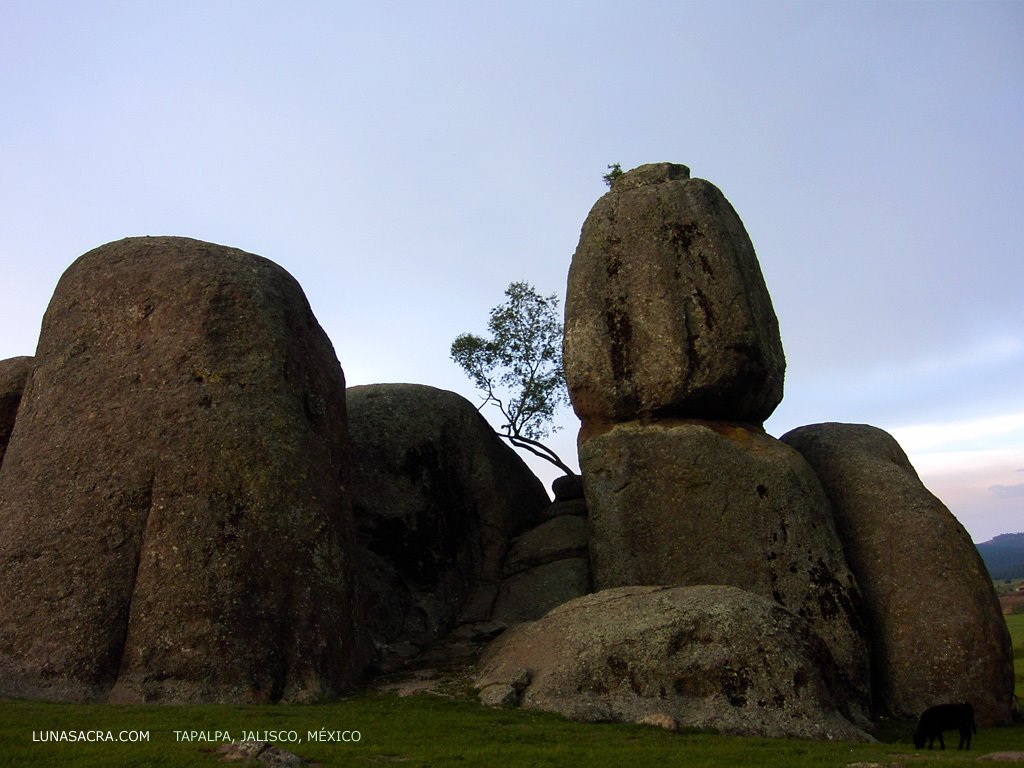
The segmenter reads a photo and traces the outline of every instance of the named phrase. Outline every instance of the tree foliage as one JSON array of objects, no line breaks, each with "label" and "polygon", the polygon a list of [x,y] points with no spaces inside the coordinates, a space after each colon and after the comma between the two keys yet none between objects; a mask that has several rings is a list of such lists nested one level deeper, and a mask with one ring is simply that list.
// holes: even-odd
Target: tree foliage
[{"label": "tree foliage", "polygon": [[574,473],[552,450],[539,442],[560,428],[552,423],[557,410],[568,401],[562,361],[562,327],[556,295],[540,296],[528,282],[513,282],[505,290],[506,301],[491,310],[488,324],[489,338],[467,333],[460,334],[451,345],[450,356],[464,370],[484,396],[480,409],[490,404],[498,408],[505,422],[498,432],[513,445],[548,460],[567,474]]},{"label": "tree foliage", "polygon": [[613,184],[618,178],[624,174],[619,163],[608,164],[607,168],[610,170],[601,176],[603,180],[610,189]]}]

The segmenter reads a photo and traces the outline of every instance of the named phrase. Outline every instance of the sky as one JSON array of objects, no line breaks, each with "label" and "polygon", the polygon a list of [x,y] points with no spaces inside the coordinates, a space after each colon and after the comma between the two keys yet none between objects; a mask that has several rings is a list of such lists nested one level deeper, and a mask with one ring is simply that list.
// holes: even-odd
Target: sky
[{"label": "sky", "polygon": [[[498,2],[310,2],[0,0],[0,359],[34,352],[43,313],[61,273],[77,256],[103,243],[133,235],[182,235],[234,246],[273,259],[298,279],[335,348],[349,384],[415,382],[453,390],[479,403],[472,385],[447,354],[459,332],[485,332],[488,312],[512,280],[564,297],[567,270],[587,212],[606,189],[601,178],[610,163],[678,162],[717,185],[736,208],[753,240],[778,317],[788,363],[785,399],[765,427],[771,435],[821,421],[869,422],[898,438],[928,487],[946,503],[977,542],[1024,528],[1024,261],[1019,234],[1024,187],[1024,2],[672,2],[565,0]],[[567,409],[550,444],[575,466],[576,417]],[[546,481],[558,471],[530,462]]]}]

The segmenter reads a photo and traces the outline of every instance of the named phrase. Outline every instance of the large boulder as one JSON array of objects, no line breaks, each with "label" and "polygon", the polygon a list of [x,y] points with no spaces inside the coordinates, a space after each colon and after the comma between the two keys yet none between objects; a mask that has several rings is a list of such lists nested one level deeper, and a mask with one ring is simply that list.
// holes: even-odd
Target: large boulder
[{"label": "large boulder", "polygon": [[625,423],[590,438],[579,448],[590,518],[590,550],[595,590],[632,585],[730,585],[773,599],[808,622],[825,641],[835,659],[849,701],[840,701],[855,716],[866,716],[870,703],[868,659],[859,588],[845,561],[831,518],[829,503],[812,469],[796,451],[756,429],[719,423],[662,421],[654,424]]},{"label": "large boulder", "polygon": [[988,573],[969,535],[944,505],[925,488],[899,444],[884,431],[867,425],[830,423],[800,427],[781,439],[802,453],[818,475],[832,503],[833,514],[850,565],[862,588],[872,651],[873,687],[877,708],[896,718],[914,718],[927,707],[952,701],[971,701],[980,725],[1009,723],[1012,717],[1014,680],[1011,642]]},{"label": "large boulder", "polygon": [[506,445],[468,400],[452,392],[416,384],[378,384],[352,387],[347,392],[349,433],[352,446],[351,488],[357,535],[366,567],[361,570],[363,601],[371,607],[366,617],[384,667],[389,666],[388,655],[415,652],[460,622],[476,622],[488,619],[502,576],[502,563],[512,538],[537,522],[549,501],[544,487],[510,446]]},{"label": "large boulder", "polygon": [[74,262],[61,278],[43,321],[37,354],[0,480],[0,695],[50,698],[181,701],[296,701],[329,696],[349,685],[359,661],[356,645],[359,616],[353,601],[354,537],[346,485],[344,377],[329,341],[317,323],[297,282],[280,267],[260,256],[187,238],[128,238],[95,249]]},{"label": "large boulder", "polygon": [[484,700],[511,701],[518,697],[524,707],[559,713],[574,720],[639,722],[660,716],[690,727],[717,729],[724,733],[756,736],[862,740],[869,738],[837,712],[835,672],[829,651],[805,622],[771,600],[732,587],[707,585],[690,587],[645,586],[611,589],[582,597],[557,607],[540,620],[515,627],[490,644],[480,661],[476,682]]},{"label": "large boulder", "polygon": [[782,399],[785,362],[777,321],[752,244],[736,212],[715,185],[701,179],[690,179],[687,167],[665,163],[642,166],[624,174],[594,206],[584,224],[569,274],[565,310],[564,362],[573,408],[585,424],[653,417],[676,417],[763,422]]},{"label": "large boulder", "polygon": [[4,457],[14,425],[18,409],[26,382],[30,373],[33,361],[33,357],[22,356],[0,360],[0,467]]}]

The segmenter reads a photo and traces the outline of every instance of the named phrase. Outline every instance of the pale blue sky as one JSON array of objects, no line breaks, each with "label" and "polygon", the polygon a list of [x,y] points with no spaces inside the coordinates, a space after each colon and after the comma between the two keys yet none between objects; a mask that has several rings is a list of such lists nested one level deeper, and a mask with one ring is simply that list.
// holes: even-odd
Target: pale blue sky
[{"label": "pale blue sky", "polygon": [[[1024,189],[1024,3],[348,2],[60,2],[0,0],[0,358],[33,353],[42,312],[63,269],[86,249],[132,234],[182,234],[239,247],[272,258],[300,280],[352,384],[411,380],[474,395],[469,383],[448,359],[448,344],[460,331],[483,331],[487,313],[513,279],[564,295],[566,273],[585,215],[605,189],[600,178],[608,163],[680,162],[719,186],[735,205],[754,242],[778,313],[789,365],[786,400],[766,426],[775,436],[801,424],[829,420],[873,423],[901,438],[924,479],[978,540],[1024,528],[1024,261],[1018,233]],[[573,457],[576,421],[566,412],[557,448]]]}]

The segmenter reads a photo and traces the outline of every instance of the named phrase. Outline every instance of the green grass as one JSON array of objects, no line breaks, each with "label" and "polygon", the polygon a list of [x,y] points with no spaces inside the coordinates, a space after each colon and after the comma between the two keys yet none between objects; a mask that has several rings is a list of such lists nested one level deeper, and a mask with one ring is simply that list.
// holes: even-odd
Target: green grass
[{"label": "green grass", "polygon": [[[280,743],[281,747],[325,766],[469,767],[474,766],[605,768],[642,765],[712,767],[723,766],[838,767],[857,762],[905,763],[915,766],[974,766],[979,755],[993,751],[1024,750],[1024,725],[980,730],[971,753],[914,751],[909,742],[912,723],[891,723],[881,731],[882,744],[834,743],[728,737],[705,733],[673,734],[653,728],[618,724],[577,724],[554,716],[520,710],[496,710],[479,707],[470,700],[426,695],[407,697],[369,693],[326,705],[230,706],[148,706],[82,705],[0,700],[0,768],[46,768],[71,765],[86,768],[153,768],[224,765],[213,752],[213,744],[177,740],[175,731],[227,731],[238,740],[244,731],[295,731],[301,743]],[[118,733],[123,730],[149,731],[148,743],[57,743],[33,741],[33,732],[96,730]],[[1014,643],[1017,691],[1024,694],[1024,615],[1007,617]],[[357,743],[318,743],[307,740],[309,730],[358,730],[363,738]]]},{"label": "green grass", "polygon": [[[372,694],[327,705],[293,706],[207,706],[173,707],[51,704],[19,701],[0,702],[0,766],[78,766],[94,768],[221,765],[208,743],[177,741],[174,730],[226,730],[239,739],[243,730],[296,731],[301,743],[281,743],[282,747],[326,766],[490,766],[500,762],[510,768],[530,766],[578,766],[585,768],[654,764],[668,766],[844,766],[852,762],[899,762],[913,752],[909,744],[910,724],[895,724],[886,729],[882,744],[827,743],[728,737],[702,733],[671,734],[657,729],[627,725],[571,723],[558,717],[519,710],[488,710],[472,703],[426,695],[403,698]],[[54,729],[119,731],[128,729],[149,731],[150,741],[142,744],[74,743],[33,743],[32,732]],[[982,752],[1024,749],[1024,725],[1010,728],[983,729],[976,738],[973,760]],[[307,731],[359,729],[363,739],[357,744],[308,742]],[[913,765],[968,766],[972,761],[948,749],[945,754],[918,752]]]},{"label": "green grass", "polygon": [[1024,614],[1016,614],[1005,617],[1012,639],[1015,676],[1016,681],[1015,692],[1019,701],[1024,703]]}]

